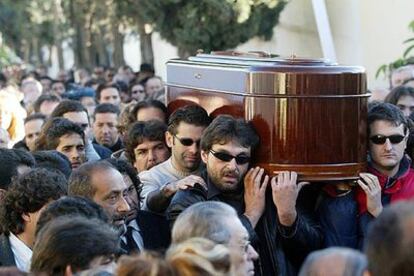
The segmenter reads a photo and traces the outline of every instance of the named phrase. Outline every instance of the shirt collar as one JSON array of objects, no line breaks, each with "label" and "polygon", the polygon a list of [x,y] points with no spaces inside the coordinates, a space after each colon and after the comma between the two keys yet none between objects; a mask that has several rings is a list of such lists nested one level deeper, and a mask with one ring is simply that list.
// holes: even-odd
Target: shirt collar
[{"label": "shirt collar", "polygon": [[17,268],[22,271],[27,272],[31,271],[30,270],[32,253],[32,250],[16,236],[12,233],[10,233],[9,238],[10,243],[12,252],[13,252],[16,263]]}]

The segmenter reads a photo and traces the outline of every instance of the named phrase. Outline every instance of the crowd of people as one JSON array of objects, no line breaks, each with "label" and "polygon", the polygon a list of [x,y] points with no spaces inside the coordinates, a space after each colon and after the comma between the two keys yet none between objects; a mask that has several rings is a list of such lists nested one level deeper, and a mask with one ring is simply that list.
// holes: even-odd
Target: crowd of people
[{"label": "crowd of people", "polygon": [[183,106],[169,113],[165,101],[165,89],[162,79],[156,76],[151,66],[143,64],[136,74],[128,65],[116,69],[95,66],[92,74],[83,69],[71,73],[63,71],[53,80],[42,67],[30,72],[5,70],[0,79],[0,275],[207,275],[414,275],[411,218],[414,222],[414,203],[408,202],[414,197],[413,140],[414,90],[410,85],[413,74],[402,74],[405,69],[414,71],[410,66],[396,71],[392,78],[394,86],[385,99],[376,98],[369,103],[367,122],[368,169],[357,181],[343,180],[316,183],[300,182],[295,171],[286,171],[274,176],[251,163],[260,139],[253,126],[242,118],[220,115],[213,118],[202,107],[195,104]]}]

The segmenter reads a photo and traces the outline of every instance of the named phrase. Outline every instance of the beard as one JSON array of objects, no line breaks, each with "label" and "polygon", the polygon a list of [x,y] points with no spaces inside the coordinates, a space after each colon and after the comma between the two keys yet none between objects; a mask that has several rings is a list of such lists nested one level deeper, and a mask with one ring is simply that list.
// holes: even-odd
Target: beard
[{"label": "beard", "polygon": [[241,182],[242,178],[242,177],[241,173],[237,170],[231,170],[224,168],[222,170],[218,171],[208,167],[207,168],[209,178],[214,184],[217,188],[219,190],[224,193],[233,193],[241,191],[243,186]]}]

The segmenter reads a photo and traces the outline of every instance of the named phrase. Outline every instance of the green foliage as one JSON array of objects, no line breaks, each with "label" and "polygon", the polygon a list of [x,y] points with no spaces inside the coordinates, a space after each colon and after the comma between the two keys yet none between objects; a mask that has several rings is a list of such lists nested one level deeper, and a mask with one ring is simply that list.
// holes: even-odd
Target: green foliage
[{"label": "green foliage", "polygon": [[217,50],[231,49],[253,37],[258,36],[269,41],[273,34],[273,28],[278,22],[280,13],[288,1],[282,0],[237,0],[141,0],[139,3],[140,13],[144,21],[154,24],[156,30],[159,31],[162,37],[174,45],[178,47],[181,52],[190,53],[195,53],[198,49],[202,49],[206,52]]},{"label": "green foliage", "polygon": [[[376,78],[377,78],[382,74],[385,76],[389,76],[393,70],[397,69],[397,68],[411,64],[414,64],[414,56],[410,55],[413,52],[414,48],[414,37],[412,37],[407,39],[402,43],[407,45],[407,47],[404,51],[403,56],[392,62],[388,64],[384,64],[380,66],[377,70],[376,74]],[[410,31],[414,33],[414,20],[409,23],[408,27]]]}]

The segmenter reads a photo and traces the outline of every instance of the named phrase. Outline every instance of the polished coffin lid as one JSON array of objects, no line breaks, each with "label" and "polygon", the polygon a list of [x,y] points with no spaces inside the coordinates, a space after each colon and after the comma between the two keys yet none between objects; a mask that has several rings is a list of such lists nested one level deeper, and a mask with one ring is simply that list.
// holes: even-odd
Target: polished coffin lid
[{"label": "polished coffin lid", "polygon": [[[364,68],[357,66],[341,66],[323,59],[283,58],[277,56],[257,54],[239,55],[231,51],[217,54],[199,54],[186,60],[172,60],[167,63],[167,99],[170,107],[179,99],[194,99],[212,114],[229,113],[223,106],[215,106],[210,102],[219,102],[217,98],[224,99],[227,103],[238,107],[244,111],[240,115],[251,121],[260,135],[261,143],[256,153],[255,164],[265,167],[268,172],[275,174],[284,170],[296,170],[306,180],[323,180],[356,179],[359,173],[365,170],[366,162],[366,119],[367,107],[366,77]],[[225,111],[216,113],[216,109]]]},{"label": "polished coffin lid", "polygon": [[[319,59],[310,59],[291,57],[287,58],[250,55],[233,55],[199,54],[197,56],[191,57],[187,60],[173,59],[167,63],[167,86],[176,86],[241,94],[270,95],[285,97],[297,96],[338,97],[342,95],[361,97],[369,97],[366,91],[366,85],[365,68],[357,66],[340,66],[327,60]],[[308,90],[314,85],[319,85],[317,90]],[[339,74],[343,81],[336,82]],[[320,85],[321,80],[325,85]]]}]

